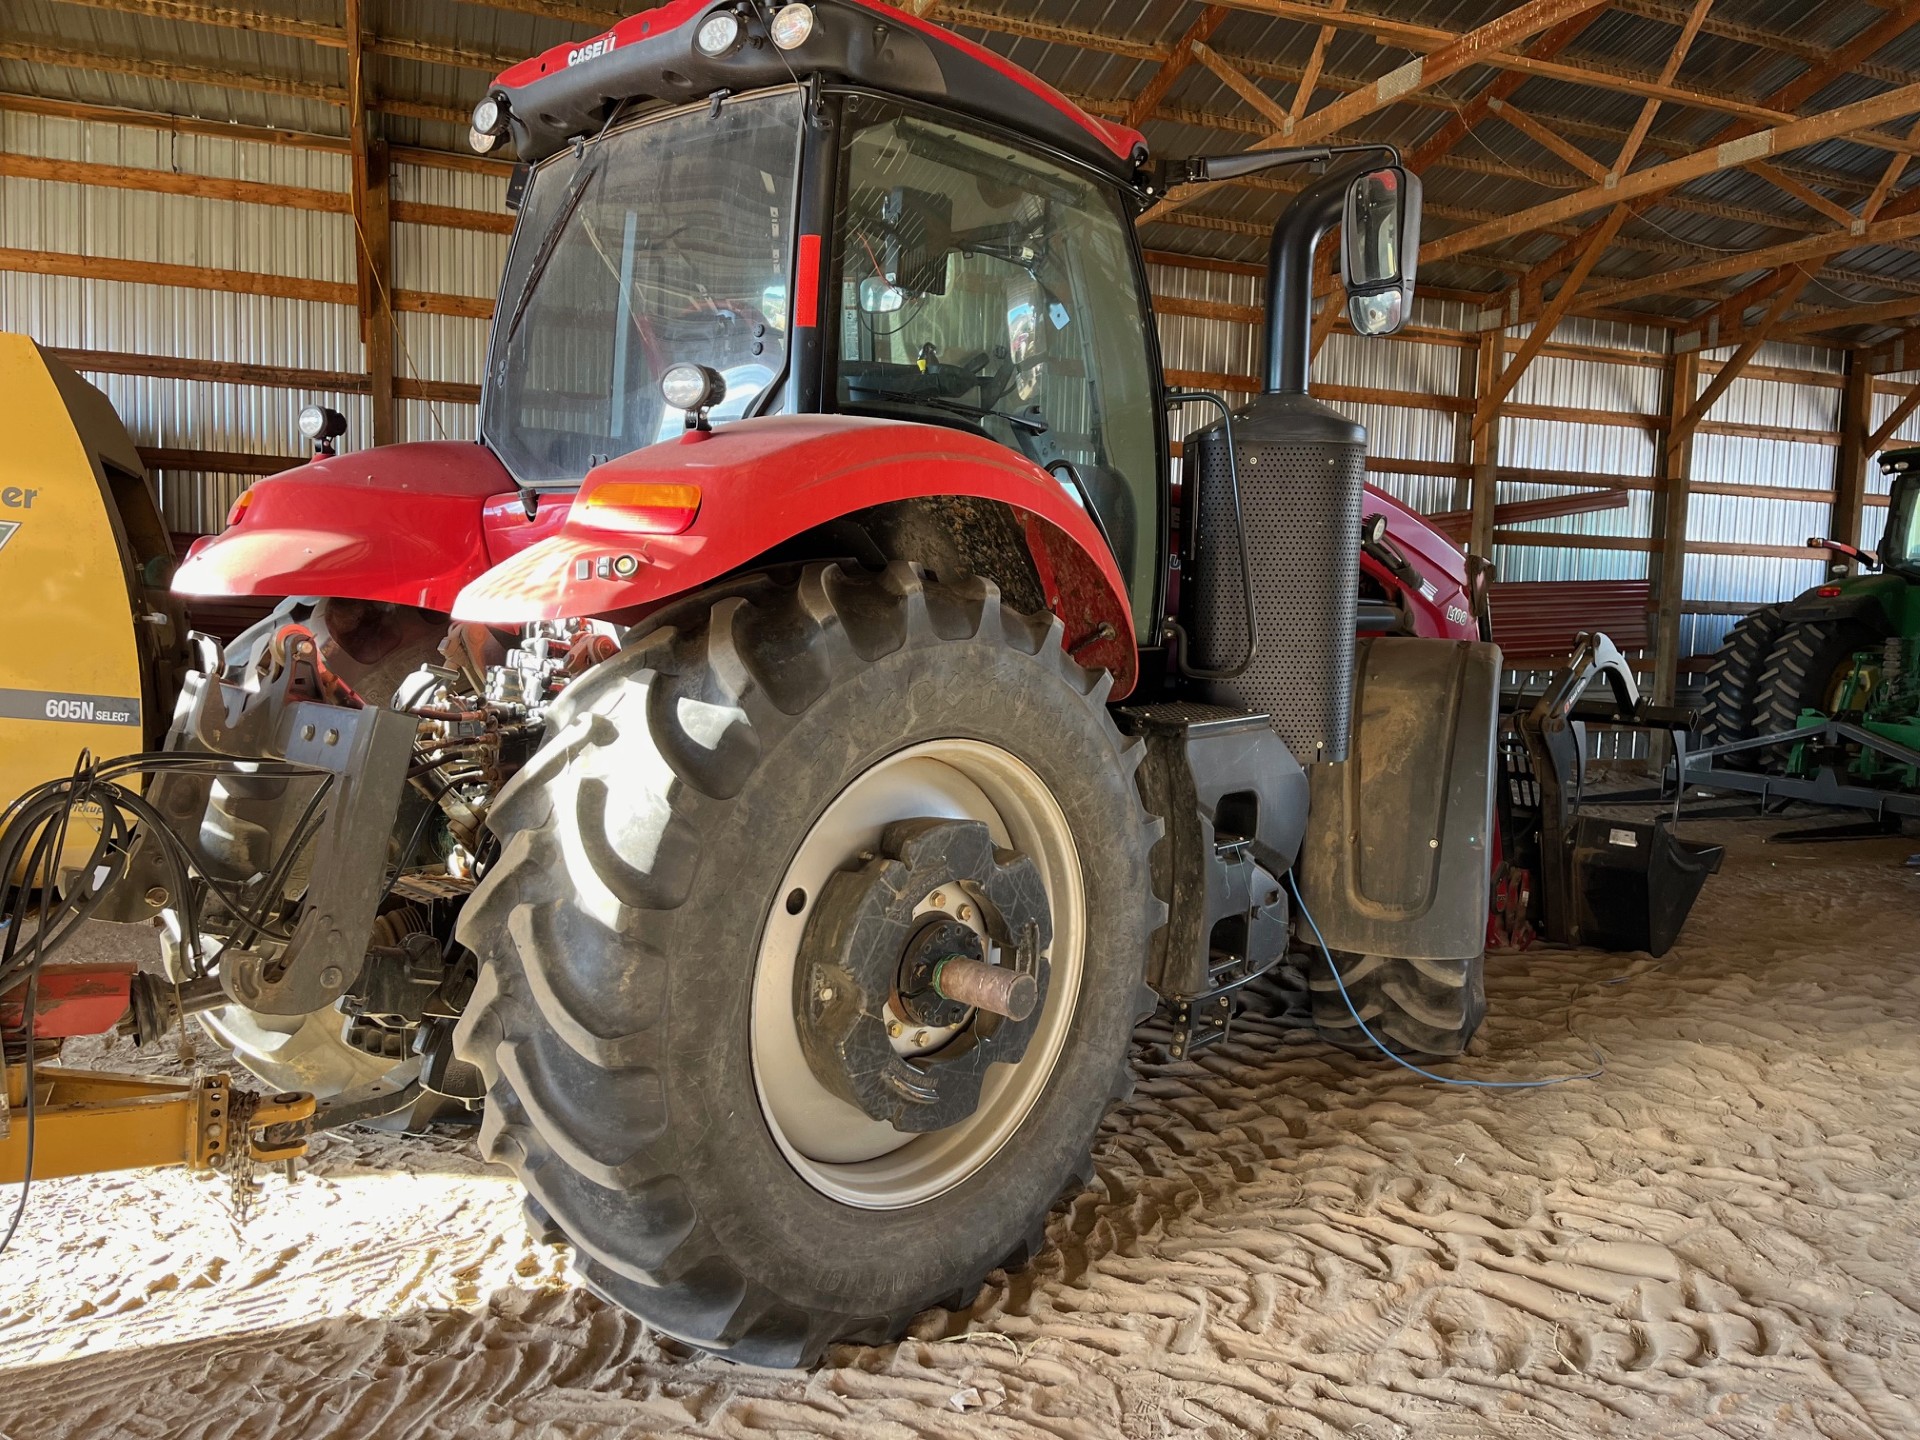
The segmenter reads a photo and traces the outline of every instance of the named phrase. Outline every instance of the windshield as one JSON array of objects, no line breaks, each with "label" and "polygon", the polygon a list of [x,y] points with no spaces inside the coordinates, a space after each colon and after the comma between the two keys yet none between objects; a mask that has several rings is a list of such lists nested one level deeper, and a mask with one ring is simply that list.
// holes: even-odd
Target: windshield
[{"label": "windshield", "polygon": [[802,123],[800,94],[790,89],[681,112],[617,131],[539,167],[524,199],[495,324],[481,424],[483,436],[522,485],[577,483],[594,464],[677,434],[684,420],[659,394],[660,375],[677,363],[704,363],[725,375],[727,395],[712,411],[713,420],[740,418],[780,379],[785,363],[793,211]]},{"label": "windshield", "polygon": [[1892,490],[1889,513],[1878,553],[1885,569],[1920,574],[1920,476],[1908,475],[1896,480]]}]

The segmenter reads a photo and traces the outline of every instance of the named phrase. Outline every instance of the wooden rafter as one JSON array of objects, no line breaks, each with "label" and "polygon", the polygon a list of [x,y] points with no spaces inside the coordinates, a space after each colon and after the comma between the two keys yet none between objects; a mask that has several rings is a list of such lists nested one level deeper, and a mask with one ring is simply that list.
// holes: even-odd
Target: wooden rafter
[{"label": "wooden rafter", "polygon": [[1815,191],[1768,162],[1755,162],[1749,168],[1755,175],[1814,210],[1841,224],[1851,225],[1854,214],[1844,206]]},{"label": "wooden rafter", "polygon": [[1893,216],[1883,213],[1882,217],[1857,232],[1835,231],[1753,251],[1741,252],[1663,274],[1614,283],[1588,293],[1593,304],[1616,305],[1682,288],[1838,254],[1849,249],[1920,237],[1920,214]]},{"label": "wooden rafter", "polygon": [[1296,120],[1289,110],[1264,92],[1249,78],[1207,46],[1197,43],[1192,47],[1194,56],[1209,70],[1271,125],[1290,131],[1296,124]]},{"label": "wooden rafter", "polygon": [[1604,181],[1609,173],[1608,168],[1586,152],[1573,145],[1527,114],[1510,101],[1495,99],[1490,102],[1489,109],[1497,116],[1543,147],[1561,158],[1594,181]]},{"label": "wooden rafter", "polygon": [[[1856,72],[1868,64],[1868,58],[1920,22],[1920,3],[1908,0],[1865,28],[1831,53],[1807,56],[1810,68],[1766,97],[1766,107],[1793,113],[1839,77]],[[1578,241],[1565,244],[1533,268],[1522,282],[1523,312],[1538,304],[1545,282],[1572,262],[1581,249]],[[1752,135],[1757,127],[1748,122],[1736,120],[1716,133],[1701,149],[1710,150]],[[1633,202],[1633,214],[1640,214],[1672,197],[1656,195]],[[1693,149],[1660,142],[1658,148],[1667,155],[1684,154]],[[1771,168],[1787,175],[1786,165],[1774,163]],[[1708,33],[1718,33],[1710,23],[1702,22]]]},{"label": "wooden rafter", "polygon": [[[1294,97],[1287,107],[1287,113],[1291,121],[1296,123],[1308,110],[1319,81],[1330,42],[1337,33],[1337,25],[1323,24],[1318,30],[1314,47],[1300,79],[1296,85]],[[1333,0],[1331,9],[1337,13],[1347,9],[1347,0]]]},{"label": "wooden rafter", "polygon": [[1622,176],[1616,184],[1595,186],[1528,208],[1506,218],[1442,237],[1423,246],[1423,259],[1430,261],[1446,258],[1599,208],[1661,193],[1707,175],[1741,167],[1751,161],[1827,139],[1856,136],[1866,127],[1920,111],[1920,85],[1914,85],[1780,126],[1757,131],[1743,139]]},{"label": "wooden rafter", "polygon": [[[1370,89],[1349,93],[1298,121],[1282,127],[1255,144],[1255,149],[1308,144],[1333,136],[1359,120],[1393,104],[1405,95],[1430,87],[1510,45],[1519,44],[1573,14],[1592,8],[1593,0],[1528,0],[1523,4],[1472,31],[1452,38],[1452,43],[1406,63],[1378,79]],[[1153,219],[1180,205],[1197,192],[1189,191],[1186,196],[1174,195],[1149,210],[1143,219]],[[1329,15],[1350,13],[1325,11]]]},{"label": "wooden rafter", "polygon": [[1920,407],[1920,384],[1916,384],[1896,405],[1887,417],[1868,439],[1865,448],[1867,454],[1871,455],[1881,450],[1900,428]]},{"label": "wooden rafter", "polygon": [[1149,117],[1164,99],[1174,83],[1187,69],[1195,57],[1195,47],[1201,45],[1224,20],[1230,12],[1225,5],[1207,5],[1195,18],[1128,107],[1126,118],[1128,124],[1137,127]]},{"label": "wooden rafter", "polygon": [[1671,427],[1667,443],[1670,453],[1686,442],[1718,401],[1738,378],[1768,338],[1776,325],[1813,277],[1814,271],[1804,266],[1797,266],[1791,279],[1775,295],[1765,316],[1748,337],[1722,366],[1691,406]]},{"label": "wooden rafter", "polygon": [[[1473,422],[1476,432],[1494,422],[1500,405],[1518,383],[1574,303],[1596,265],[1615,240],[1631,212],[1627,206],[1615,204],[1587,238],[1584,248],[1556,295],[1536,321],[1519,352],[1515,354],[1490,388],[1484,390]],[[1645,103],[1610,167],[1599,167],[1602,185],[1617,185],[1619,178],[1630,169],[1661,102],[1649,99]],[[1695,0],[1681,34],[1662,71],[1662,80],[1670,80],[1678,71],[1714,0]],[[1511,298],[1517,304],[1522,292],[1517,287]]]}]

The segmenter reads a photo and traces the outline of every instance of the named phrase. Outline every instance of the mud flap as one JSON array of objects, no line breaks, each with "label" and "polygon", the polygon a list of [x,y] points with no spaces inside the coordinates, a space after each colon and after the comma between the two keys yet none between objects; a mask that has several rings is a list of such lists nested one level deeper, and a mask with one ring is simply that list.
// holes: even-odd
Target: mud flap
[{"label": "mud flap", "polygon": [[1493,781],[1501,654],[1493,644],[1378,636],[1357,645],[1351,745],[1347,761],[1310,767],[1311,811],[1297,872],[1303,897],[1329,949],[1420,960],[1467,960],[1482,954],[1489,902]]}]

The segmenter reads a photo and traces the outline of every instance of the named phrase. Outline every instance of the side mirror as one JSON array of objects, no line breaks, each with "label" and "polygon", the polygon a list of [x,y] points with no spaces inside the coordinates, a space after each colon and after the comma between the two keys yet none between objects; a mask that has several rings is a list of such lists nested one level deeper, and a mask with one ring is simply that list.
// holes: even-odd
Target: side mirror
[{"label": "side mirror", "polygon": [[858,303],[861,311],[868,314],[891,314],[903,308],[906,298],[905,292],[882,276],[870,275],[861,281],[858,288]]},{"label": "side mirror", "polygon": [[907,300],[926,295],[943,295],[947,292],[950,261],[954,249],[952,215],[952,197],[898,185],[887,190],[865,189],[852,193],[848,206],[854,229],[872,262],[872,272],[860,285],[859,304],[866,313],[888,314],[901,309]]},{"label": "side mirror", "polygon": [[1411,311],[1419,246],[1422,188],[1418,177],[1399,165],[1358,174],[1348,187],[1342,219],[1342,275],[1348,298],[1349,319],[1358,334],[1369,337],[1393,334],[1404,324]]}]

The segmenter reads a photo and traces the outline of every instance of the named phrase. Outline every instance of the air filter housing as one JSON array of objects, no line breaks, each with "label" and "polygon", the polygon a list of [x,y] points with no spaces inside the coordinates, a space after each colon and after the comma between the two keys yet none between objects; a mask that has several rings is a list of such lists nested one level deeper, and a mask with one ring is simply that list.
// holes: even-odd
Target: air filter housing
[{"label": "air filter housing", "polygon": [[1264,394],[1234,416],[1244,537],[1236,526],[1226,427],[1218,421],[1185,440],[1187,578],[1181,616],[1192,642],[1191,664],[1209,670],[1231,670],[1248,655],[1248,625],[1240,571],[1240,543],[1248,545],[1258,640],[1252,661],[1234,678],[1204,682],[1209,701],[1269,713],[1279,734],[1302,765],[1345,760],[1348,751],[1365,455],[1365,428],[1305,394]]}]

